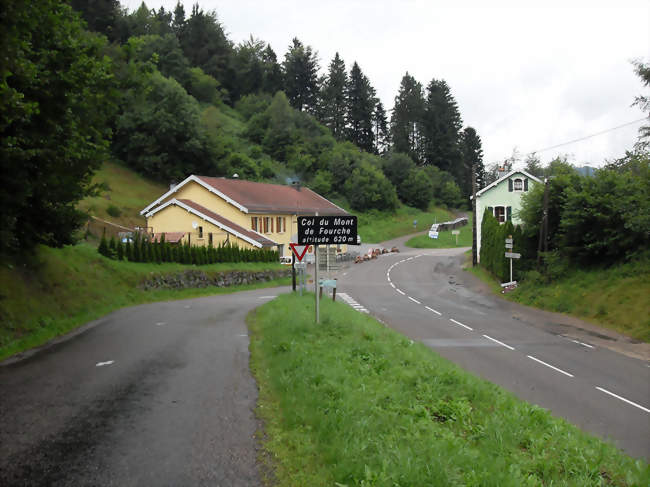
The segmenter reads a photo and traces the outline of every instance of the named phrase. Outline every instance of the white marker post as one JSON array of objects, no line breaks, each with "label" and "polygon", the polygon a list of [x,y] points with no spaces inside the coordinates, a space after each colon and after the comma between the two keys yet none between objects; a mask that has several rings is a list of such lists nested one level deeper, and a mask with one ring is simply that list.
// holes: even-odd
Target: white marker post
[{"label": "white marker post", "polygon": [[519,259],[521,256],[521,254],[512,252],[513,246],[513,239],[511,234],[509,237],[505,239],[505,249],[506,247],[505,257],[510,259],[510,280],[508,283],[504,283],[500,286],[505,287],[510,285],[514,285],[517,283],[513,279],[513,259]]},{"label": "white marker post", "polygon": [[[318,244],[314,244],[315,260],[315,277],[314,281],[315,285],[315,310],[316,324],[320,324],[319,301],[319,279],[318,275],[319,259]],[[315,212],[315,216],[318,217],[318,212]]]}]

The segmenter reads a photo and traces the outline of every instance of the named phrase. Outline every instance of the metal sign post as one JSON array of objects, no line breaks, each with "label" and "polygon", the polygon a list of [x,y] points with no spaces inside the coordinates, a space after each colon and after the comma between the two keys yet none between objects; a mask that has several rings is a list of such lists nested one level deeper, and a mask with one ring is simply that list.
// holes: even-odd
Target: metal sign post
[{"label": "metal sign post", "polygon": [[519,259],[521,256],[521,254],[512,252],[513,246],[513,239],[511,235],[505,239],[505,249],[506,247],[505,257],[510,259],[510,282],[502,284],[502,287],[510,285],[514,285],[517,283],[513,279],[513,259]]},{"label": "metal sign post", "polygon": [[314,245],[315,255],[315,274],[316,316],[316,323],[320,322],[319,283],[318,271],[319,269],[319,244],[344,244],[355,245],[357,242],[357,217],[352,215],[330,216],[319,216],[317,211],[314,216],[298,216],[298,244],[307,245]]}]

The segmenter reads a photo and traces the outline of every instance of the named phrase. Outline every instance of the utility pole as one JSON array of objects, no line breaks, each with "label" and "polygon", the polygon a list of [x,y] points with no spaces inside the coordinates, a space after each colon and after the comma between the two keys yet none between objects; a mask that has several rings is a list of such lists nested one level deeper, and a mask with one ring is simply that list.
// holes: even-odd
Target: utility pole
[{"label": "utility pole", "polygon": [[542,251],[542,245],[544,242],[544,251],[548,253],[548,187],[549,179],[545,178],[544,184],[543,209],[542,221],[540,226],[540,230],[538,243],[537,262],[537,267],[539,271],[541,269]]},{"label": "utility pole", "polygon": [[477,246],[477,226],[476,203],[476,178],[477,166],[475,163],[472,167],[472,191],[473,195],[472,200],[473,227],[472,230],[473,234],[472,241],[472,263],[473,267],[476,267],[478,263]]},{"label": "utility pole", "polygon": [[[320,314],[319,291],[319,278],[318,274],[319,260],[319,248],[318,244],[314,244],[315,258],[315,279],[314,277],[315,285],[315,312],[316,324],[320,324]],[[316,211],[315,214],[316,218],[318,215],[318,211]]]}]

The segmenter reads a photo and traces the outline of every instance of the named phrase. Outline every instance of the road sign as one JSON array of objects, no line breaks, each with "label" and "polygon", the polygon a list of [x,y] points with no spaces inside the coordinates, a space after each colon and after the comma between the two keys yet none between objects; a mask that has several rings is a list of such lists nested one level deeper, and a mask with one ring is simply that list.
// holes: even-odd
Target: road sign
[{"label": "road sign", "polygon": [[460,234],[460,230],[453,230],[451,231],[452,235],[458,235]]},{"label": "road sign", "polygon": [[438,237],[438,232],[436,231],[429,231],[429,237],[433,239],[437,239]]},{"label": "road sign", "polygon": [[513,248],[513,244],[511,243],[506,243],[505,246],[506,249],[511,249]]},{"label": "road sign", "polygon": [[310,245],[329,244],[356,244],[357,240],[357,216],[345,215],[347,216],[298,216],[298,243]]},{"label": "road sign", "polygon": [[505,257],[507,258],[511,258],[518,259],[521,257],[521,253],[505,252]]},{"label": "road sign", "polygon": [[513,243],[513,239],[511,238],[506,238],[505,241],[506,244],[511,244]]},{"label": "road sign", "polygon": [[300,262],[306,253],[309,246],[305,245],[301,245],[294,243],[289,243],[290,247],[292,251],[296,257],[296,259]]},{"label": "road sign", "polygon": [[337,286],[337,280],[335,279],[332,279],[328,280],[320,280],[320,286],[328,288],[336,288]]}]

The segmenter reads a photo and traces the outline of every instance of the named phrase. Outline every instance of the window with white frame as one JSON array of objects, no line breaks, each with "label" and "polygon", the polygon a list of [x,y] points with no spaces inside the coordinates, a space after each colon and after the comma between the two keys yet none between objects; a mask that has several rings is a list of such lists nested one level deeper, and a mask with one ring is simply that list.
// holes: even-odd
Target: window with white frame
[{"label": "window with white frame", "polygon": [[495,207],[494,208],[494,215],[498,222],[503,224],[506,220],[505,207],[503,206],[497,206]]},{"label": "window with white frame", "polygon": [[514,186],[514,191],[523,191],[524,187],[523,180],[519,178],[515,178],[513,182]]},{"label": "window with white frame", "polygon": [[286,230],[286,218],[284,217],[277,217],[276,220],[276,232],[279,233],[284,233]]},{"label": "window with white frame", "polygon": [[251,229],[255,231],[258,231],[258,217],[251,217]]}]

